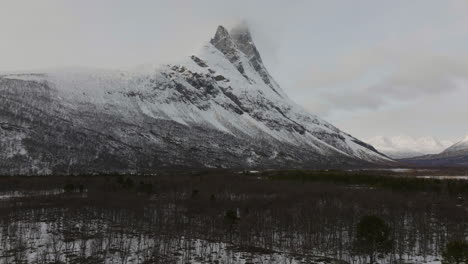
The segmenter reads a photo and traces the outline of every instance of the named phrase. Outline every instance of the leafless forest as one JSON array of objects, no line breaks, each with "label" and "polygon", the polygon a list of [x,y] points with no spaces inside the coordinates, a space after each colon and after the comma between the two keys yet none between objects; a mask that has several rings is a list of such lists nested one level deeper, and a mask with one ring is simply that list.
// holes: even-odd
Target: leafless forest
[{"label": "leafless forest", "polygon": [[440,259],[447,242],[468,238],[468,183],[464,180],[411,179],[387,175],[375,177],[375,172],[274,172],[252,173],[213,170],[192,172],[161,172],[155,175],[112,175],[21,177],[0,177],[0,263],[238,263],[342,263],[366,263],[368,258],[352,249],[356,237],[356,226],[362,216],[371,215],[381,217],[389,227],[392,246],[388,252],[377,256],[381,263],[399,263],[403,261],[432,261]]}]

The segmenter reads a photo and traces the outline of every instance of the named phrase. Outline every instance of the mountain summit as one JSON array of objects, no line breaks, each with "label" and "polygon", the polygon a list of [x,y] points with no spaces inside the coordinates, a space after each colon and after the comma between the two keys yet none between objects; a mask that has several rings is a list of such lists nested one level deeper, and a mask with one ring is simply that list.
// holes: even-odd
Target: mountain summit
[{"label": "mountain summit", "polygon": [[317,168],[371,166],[377,164],[388,164],[394,162],[371,146],[353,137],[305,110],[290,100],[268,72],[263,63],[248,27],[243,24],[229,31],[219,25],[213,38],[197,53],[180,62],[162,66],[149,73],[141,72],[71,69],[25,74],[0,75],[1,102],[0,107],[0,174],[11,174],[122,172],[151,172],[157,169],[217,167],[222,168]]},{"label": "mountain summit", "polygon": [[243,22],[238,25],[232,29],[231,29],[230,33],[239,50],[246,55],[249,61],[255,70],[261,77],[264,82],[271,87],[274,91],[278,93],[275,89],[274,85],[272,83],[272,77],[271,77],[263,64],[260,54],[255,46],[251,36],[250,31],[246,22]]}]

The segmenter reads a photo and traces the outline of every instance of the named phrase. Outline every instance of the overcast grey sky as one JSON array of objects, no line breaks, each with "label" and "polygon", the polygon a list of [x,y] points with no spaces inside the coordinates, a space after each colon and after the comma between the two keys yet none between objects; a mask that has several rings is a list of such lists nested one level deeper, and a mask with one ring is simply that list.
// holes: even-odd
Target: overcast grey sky
[{"label": "overcast grey sky", "polygon": [[274,1],[230,0],[192,1],[54,0],[0,0],[0,71],[29,70],[66,66],[85,66],[111,68],[131,67],[141,64],[156,64],[168,62],[193,53],[212,37],[218,24],[229,26],[243,19],[248,20],[255,41],[270,72],[293,100],[344,130],[362,139],[378,135],[393,136],[402,134],[416,137],[428,135],[455,141],[464,137],[468,132],[468,0],[370,0]]}]

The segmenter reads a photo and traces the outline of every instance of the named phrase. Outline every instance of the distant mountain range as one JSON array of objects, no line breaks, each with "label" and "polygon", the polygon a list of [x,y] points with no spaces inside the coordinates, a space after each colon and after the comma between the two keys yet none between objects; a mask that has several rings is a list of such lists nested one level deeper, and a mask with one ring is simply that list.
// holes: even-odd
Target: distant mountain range
[{"label": "distant mountain range", "polygon": [[198,53],[188,57],[182,61],[162,66],[149,72],[81,69],[62,69],[44,72],[4,74],[0,76],[0,174],[86,173],[107,172],[150,172],[156,169],[173,168],[330,168],[385,165],[394,164],[392,160],[372,147],[308,112],[292,101],[288,97],[268,72],[246,25],[240,25],[229,31],[219,25],[214,37]]},{"label": "distant mountain range", "polygon": [[400,159],[409,158],[431,154],[437,154],[441,152],[452,145],[453,142],[446,140],[439,140],[433,137],[421,137],[417,138],[406,136],[401,135],[401,136],[388,137],[382,136],[377,136],[369,139],[366,142],[374,146],[378,150],[395,159]]},{"label": "distant mountain range", "polygon": [[410,158],[400,160],[405,163],[408,163],[413,165],[422,166],[441,166],[454,167],[452,166],[460,167],[464,167],[468,166],[468,134],[464,139],[450,146],[441,152],[437,154],[430,155],[426,155]]}]

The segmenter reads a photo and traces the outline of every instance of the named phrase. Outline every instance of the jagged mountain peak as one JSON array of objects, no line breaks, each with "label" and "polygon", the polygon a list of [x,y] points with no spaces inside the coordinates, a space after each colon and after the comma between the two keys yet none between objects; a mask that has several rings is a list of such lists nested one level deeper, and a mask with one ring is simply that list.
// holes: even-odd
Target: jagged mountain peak
[{"label": "jagged mountain peak", "polygon": [[262,63],[262,60],[260,54],[253,41],[247,22],[244,21],[235,26],[230,30],[230,34],[232,38],[240,50],[250,59],[253,57],[259,62]]},{"label": "jagged mountain peak", "polygon": [[240,60],[239,50],[237,46],[226,29],[226,28],[220,25],[217,29],[215,35],[210,42],[214,47],[224,54],[226,58],[230,61],[245,78],[248,79],[248,75],[245,75],[245,71],[244,66]]},{"label": "jagged mountain peak", "polygon": [[250,27],[247,21],[246,20],[242,20],[236,24],[231,28],[230,33],[241,34],[250,34]]},{"label": "jagged mountain peak", "polygon": [[[279,96],[283,98],[287,97],[269,73],[264,65],[260,54],[255,45],[247,23],[244,21],[233,27],[229,33],[224,26],[219,25],[217,29],[214,38],[211,39],[210,43],[223,53],[245,78],[249,80],[249,76],[245,73],[246,63],[248,63],[265,84]],[[240,52],[245,57],[247,61],[242,61]]]},{"label": "jagged mountain peak", "polygon": [[217,29],[214,36],[211,41],[211,43],[216,43],[221,40],[225,38],[230,38],[236,42],[236,44],[241,45],[247,45],[247,44],[255,46],[253,42],[249,27],[247,23],[248,22],[242,21],[234,26],[229,30],[227,30],[225,26],[221,25],[218,25]]},{"label": "jagged mountain peak", "polygon": [[212,44],[214,45],[220,41],[226,38],[229,38],[230,36],[228,31],[224,26],[220,25],[217,28],[215,35],[211,41]]},{"label": "jagged mountain peak", "polygon": [[213,38],[197,53],[179,62],[162,66],[154,71],[134,72],[68,71],[64,74],[47,73],[40,76],[30,75],[0,76],[0,89],[9,103],[0,105],[0,134],[0,163],[5,165],[0,169],[0,173],[51,173],[152,171],[159,168],[182,167],[276,168],[285,167],[309,168],[359,166],[367,166],[374,163],[387,164],[392,161],[368,145],[306,111],[287,97],[266,70],[248,28],[236,27],[229,32],[225,27],[219,25]]},{"label": "jagged mountain peak", "polygon": [[231,29],[230,34],[240,51],[244,53],[255,70],[261,77],[265,84],[271,87],[274,91],[278,93],[278,89],[276,83],[266,69],[264,65],[263,61],[259,52],[253,41],[247,22],[243,21]]}]

